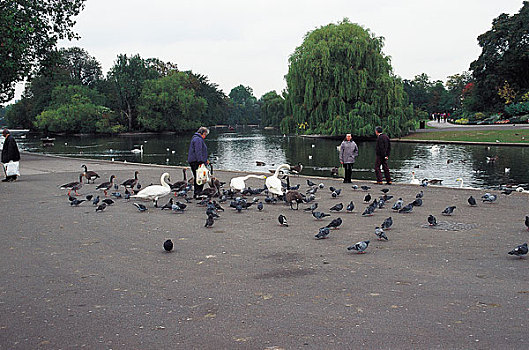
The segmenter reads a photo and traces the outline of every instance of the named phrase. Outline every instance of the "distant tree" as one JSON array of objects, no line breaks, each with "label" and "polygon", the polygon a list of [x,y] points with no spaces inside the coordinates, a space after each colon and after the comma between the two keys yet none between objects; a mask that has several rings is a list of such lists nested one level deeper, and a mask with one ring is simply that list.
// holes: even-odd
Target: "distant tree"
[{"label": "distant tree", "polygon": [[248,86],[239,85],[231,90],[229,96],[232,105],[231,114],[229,118],[229,124],[258,124],[260,120],[260,109],[256,98],[253,94],[253,89]]},{"label": "distant tree", "polygon": [[147,67],[148,67],[156,71],[160,77],[163,77],[168,75],[174,72],[177,72],[178,70],[177,64],[169,62],[164,62],[157,58],[149,58],[145,60]]},{"label": "distant tree", "polygon": [[[413,109],[409,104],[401,82],[392,72],[389,58],[382,53],[383,38],[374,36],[370,31],[345,19],[337,24],[330,24],[307,33],[301,46],[297,47],[289,59],[289,69],[286,78],[288,90],[288,99],[292,112],[281,124],[283,132],[297,132],[331,134],[335,135],[350,132],[360,136],[373,135],[375,125],[383,125],[388,133],[393,136],[403,135],[412,127]],[[297,129],[291,129],[294,124]]]},{"label": "distant tree", "polygon": [[524,1],[519,13],[514,15],[502,14],[493,20],[491,29],[477,38],[482,51],[478,59],[469,65],[475,81],[476,103],[479,109],[491,111],[504,108],[502,99],[497,92],[504,87],[506,82],[519,97],[529,90],[529,1]]},{"label": "distant tree", "polygon": [[463,91],[467,85],[472,81],[472,76],[470,72],[466,71],[459,74],[455,74],[448,77],[445,85],[447,90],[450,105],[454,111],[461,110],[462,106],[463,96]]},{"label": "distant tree", "polygon": [[214,125],[218,123],[226,123],[229,115],[229,99],[222,90],[220,90],[217,84],[210,82],[208,77],[204,75],[188,72],[193,88],[197,96],[205,99],[207,103],[207,107],[202,119],[202,123],[205,125]]},{"label": "distant tree", "polygon": [[282,119],[285,115],[285,102],[284,98],[276,93],[276,91],[270,91],[263,95],[259,101],[261,109],[261,121],[263,126],[270,126],[279,127],[280,123]]},{"label": "distant tree", "polygon": [[23,80],[32,72],[56,45],[58,39],[73,39],[78,37],[71,29],[75,24],[73,17],[77,16],[84,7],[84,0],[42,0],[36,1],[16,0],[0,1],[0,104],[13,98],[15,83]]},{"label": "distant tree", "polygon": [[78,47],[72,47],[67,49],[63,48],[59,50],[59,66],[68,73],[72,83],[93,87],[102,79],[102,73],[100,64],[95,57],[89,55],[87,51]]}]

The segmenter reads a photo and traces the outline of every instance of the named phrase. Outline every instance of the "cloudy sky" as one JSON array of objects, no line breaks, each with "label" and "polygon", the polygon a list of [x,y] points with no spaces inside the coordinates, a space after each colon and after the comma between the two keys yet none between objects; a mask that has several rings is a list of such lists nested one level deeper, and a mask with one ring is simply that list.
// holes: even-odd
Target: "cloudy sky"
[{"label": "cloudy sky", "polygon": [[380,0],[376,1],[354,0],[221,0],[87,0],[85,9],[77,18],[76,32],[82,37],[79,41],[60,43],[64,47],[81,46],[98,59],[105,74],[120,53],[139,54],[144,58],[155,57],[178,64],[179,70],[189,70],[206,75],[228,94],[232,88],[240,84],[252,87],[257,98],[270,90],[282,91],[286,86],[284,76],[288,70],[288,57],[301,42],[307,32],[331,22],[335,23],[346,17],[385,39],[384,53],[391,56],[394,72],[403,78],[412,79],[415,75],[425,72],[433,79],[445,81],[447,76],[467,70],[470,63],[480,55],[477,36],[490,29],[492,20],[502,13],[515,14],[522,6],[522,0]]}]

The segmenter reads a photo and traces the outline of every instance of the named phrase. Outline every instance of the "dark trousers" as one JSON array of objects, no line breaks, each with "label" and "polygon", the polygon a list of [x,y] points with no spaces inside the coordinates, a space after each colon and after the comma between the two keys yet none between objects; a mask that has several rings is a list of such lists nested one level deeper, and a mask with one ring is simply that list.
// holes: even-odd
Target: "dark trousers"
[{"label": "dark trousers", "polygon": [[196,172],[198,168],[202,163],[196,162],[189,162],[190,165],[194,179],[193,185],[194,187],[194,197],[195,197],[201,193],[203,189],[204,185],[205,184],[199,185],[196,183],[197,175],[196,177]]},{"label": "dark trousers", "polygon": [[382,182],[383,180],[382,173],[380,168],[382,167],[385,177],[387,183],[391,182],[390,172],[388,167],[387,160],[383,157],[377,155],[376,157],[375,166],[375,172],[377,180],[377,182]]},{"label": "dark trousers", "polygon": [[352,171],[354,163],[345,163],[343,164],[345,173],[344,176],[344,183],[351,183]]}]

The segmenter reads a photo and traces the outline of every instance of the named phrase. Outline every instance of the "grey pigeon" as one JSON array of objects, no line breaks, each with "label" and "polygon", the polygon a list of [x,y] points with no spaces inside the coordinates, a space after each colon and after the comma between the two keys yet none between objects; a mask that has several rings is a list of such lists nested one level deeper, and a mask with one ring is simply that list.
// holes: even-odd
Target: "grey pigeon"
[{"label": "grey pigeon", "polygon": [[114,201],[111,199],[105,198],[107,199],[103,199],[103,202],[108,205],[110,205],[114,204]]},{"label": "grey pigeon", "polygon": [[262,202],[259,202],[257,206],[257,209],[260,211],[262,211],[264,207]]},{"label": "grey pigeon", "polygon": [[282,214],[278,216],[278,221],[281,226],[283,226],[288,227],[287,218],[283,215]]},{"label": "grey pigeon", "polygon": [[369,193],[364,197],[364,202],[368,203],[369,202],[370,202],[372,197],[371,196]]},{"label": "grey pigeon", "polygon": [[501,193],[506,195],[510,195],[514,190],[512,189],[504,189]]},{"label": "grey pigeon", "polygon": [[312,212],[313,217],[317,219],[318,220],[320,220],[324,218],[325,217],[330,216],[330,214],[326,214],[322,212],[316,211],[314,212]]},{"label": "grey pigeon", "polygon": [[352,212],[353,211],[355,207],[353,201],[349,201],[351,202],[347,205],[346,209],[348,212]]},{"label": "grey pigeon", "polygon": [[365,240],[367,241],[362,241],[355,244],[347,248],[347,250],[354,250],[358,252],[359,254],[364,253],[370,242],[369,240]]},{"label": "grey pigeon", "polygon": [[428,219],[429,226],[437,226],[437,222],[435,217],[433,215],[429,215],[427,221]]},{"label": "grey pigeon", "polygon": [[318,208],[318,203],[313,203],[309,208],[305,208],[304,211],[309,211],[313,212],[314,210]]},{"label": "grey pigeon", "polygon": [[322,227],[321,229],[320,227],[318,234],[315,235],[315,238],[318,239],[323,239],[327,238],[330,232],[330,229],[327,227]]},{"label": "grey pigeon", "polygon": [[169,239],[168,239],[164,242],[163,246],[164,250],[168,252],[170,252],[173,248],[173,242]]},{"label": "grey pigeon", "polygon": [[164,205],[159,209],[164,210],[166,209],[171,210],[172,208],[173,202],[173,198],[170,198],[168,202]]},{"label": "grey pigeon", "polygon": [[322,183],[321,183],[317,186],[321,189],[323,189],[325,185]]},{"label": "grey pigeon", "polygon": [[352,185],[353,190],[357,190],[358,189],[358,185]]},{"label": "grey pigeon", "polygon": [[417,198],[410,204],[416,207],[421,206],[422,206],[423,202],[421,198]]},{"label": "grey pigeon", "polygon": [[423,198],[424,193],[423,193],[422,189],[420,192],[416,194],[416,198]]},{"label": "grey pigeon", "polygon": [[204,227],[209,228],[211,228],[212,227],[214,223],[214,219],[213,215],[208,215],[208,216],[205,223]]},{"label": "grey pigeon", "polygon": [[372,216],[375,210],[375,207],[371,206],[370,206],[366,207],[366,208],[362,214],[362,216]]},{"label": "grey pigeon", "polygon": [[101,204],[97,207],[95,211],[97,212],[100,211],[104,211],[106,209],[107,205],[106,203],[103,203]]},{"label": "grey pigeon", "polygon": [[339,225],[340,227],[342,223],[343,222],[341,218],[335,218],[337,219],[333,219],[326,227],[330,228],[339,229]]},{"label": "grey pigeon", "polygon": [[360,188],[365,191],[368,191],[371,187],[363,185],[360,187]]},{"label": "grey pigeon", "polygon": [[382,191],[385,195],[386,194],[389,192],[389,188],[385,188],[381,189],[381,193]]},{"label": "grey pigeon", "polygon": [[138,203],[133,203],[134,206],[141,212],[147,211],[148,210],[146,206],[142,204]]},{"label": "grey pigeon", "polygon": [[100,200],[99,194],[98,196],[97,196],[92,200],[92,204],[95,206],[96,204],[97,206]]},{"label": "grey pigeon", "polygon": [[74,198],[70,203],[71,206],[77,206],[81,204],[81,203],[85,201],[84,199],[78,200],[80,199]]},{"label": "grey pigeon", "polygon": [[381,226],[381,228],[386,230],[390,229],[393,224],[393,222],[392,217],[389,217],[385,219]]},{"label": "grey pigeon", "polygon": [[185,209],[181,207],[179,203],[181,202],[176,202],[178,203],[173,203],[171,206],[171,210],[175,213],[183,213],[184,210]]},{"label": "grey pigeon", "polygon": [[477,204],[475,198],[472,196],[470,196],[467,201],[468,201],[469,205],[472,206],[476,206]]},{"label": "grey pigeon", "polygon": [[442,213],[442,214],[447,216],[452,215],[452,214],[454,210],[455,208],[456,210],[456,206],[450,206],[446,208],[445,208],[443,212]]},{"label": "grey pigeon", "polygon": [[482,198],[483,202],[486,202],[491,203],[497,200],[497,195],[486,193]]},{"label": "grey pigeon", "polygon": [[335,205],[328,210],[332,211],[340,211],[342,210],[344,206],[343,203],[340,203]]},{"label": "grey pigeon", "polygon": [[403,206],[403,202],[402,198],[399,198],[394,204],[392,207],[392,210],[400,210]]},{"label": "grey pigeon", "polygon": [[507,253],[510,255],[515,255],[520,257],[521,258],[528,253],[528,244],[526,243],[523,244],[518,246],[509,252]]},{"label": "grey pigeon", "polygon": [[85,197],[87,201],[91,201],[93,197],[93,195],[89,194],[91,195],[88,195]]},{"label": "grey pigeon", "polygon": [[384,240],[388,241],[388,239],[383,229],[379,227],[376,227],[375,230],[375,234],[378,238],[378,240],[386,239]]},{"label": "grey pigeon", "polygon": [[311,187],[314,186],[316,186],[316,184],[310,180],[308,178],[307,180],[307,185]]},{"label": "grey pigeon", "polygon": [[409,204],[401,208],[398,212],[401,213],[411,213],[413,210],[413,205],[411,204]]},{"label": "grey pigeon", "polygon": [[378,208],[381,209],[383,208],[385,204],[385,200],[381,198],[380,198],[378,202]]},{"label": "grey pigeon", "polygon": [[330,186],[329,189],[332,193],[333,192],[336,190],[333,186]]}]

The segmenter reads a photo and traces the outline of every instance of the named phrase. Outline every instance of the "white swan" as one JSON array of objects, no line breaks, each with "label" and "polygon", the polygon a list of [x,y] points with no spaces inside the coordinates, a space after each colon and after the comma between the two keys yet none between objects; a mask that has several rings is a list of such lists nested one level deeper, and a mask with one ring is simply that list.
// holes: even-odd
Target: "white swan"
[{"label": "white swan", "polygon": [[132,153],[139,154],[143,154],[143,145],[140,145],[140,149],[136,149],[136,148],[131,150]]},{"label": "white swan", "polygon": [[463,188],[463,186],[464,180],[462,178],[458,178],[454,181],[459,182],[460,182],[460,184],[459,188]]},{"label": "white swan", "polygon": [[248,176],[236,177],[231,179],[230,184],[230,188],[236,191],[243,191],[246,187],[244,182],[250,178],[266,179],[266,176],[262,175],[246,175]]},{"label": "white swan", "polygon": [[281,164],[276,170],[274,174],[266,179],[266,185],[270,193],[278,195],[283,195],[281,181],[278,176],[281,169],[285,168],[289,170],[290,170],[290,165],[286,164]]},{"label": "white swan", "polygon": [[410,184],[416,185],[420,185],[420,183],[419,179],[416,179],[415,177],[415,173],[414,171],[410,172],[412,173],[412,178],[410,182]]},{"label": "white swan", "polygon": [[161,185],[151,185],[146,187],[140,191],[135,195],[131,196],[131,198],[137,198],[147,200],[152,200],[157,207],[157,202],[159,198],[163,197],[171,193],[171,189],[169,185],[165,180],[169,180],[169,173],[163,173],[160,179]]}]

